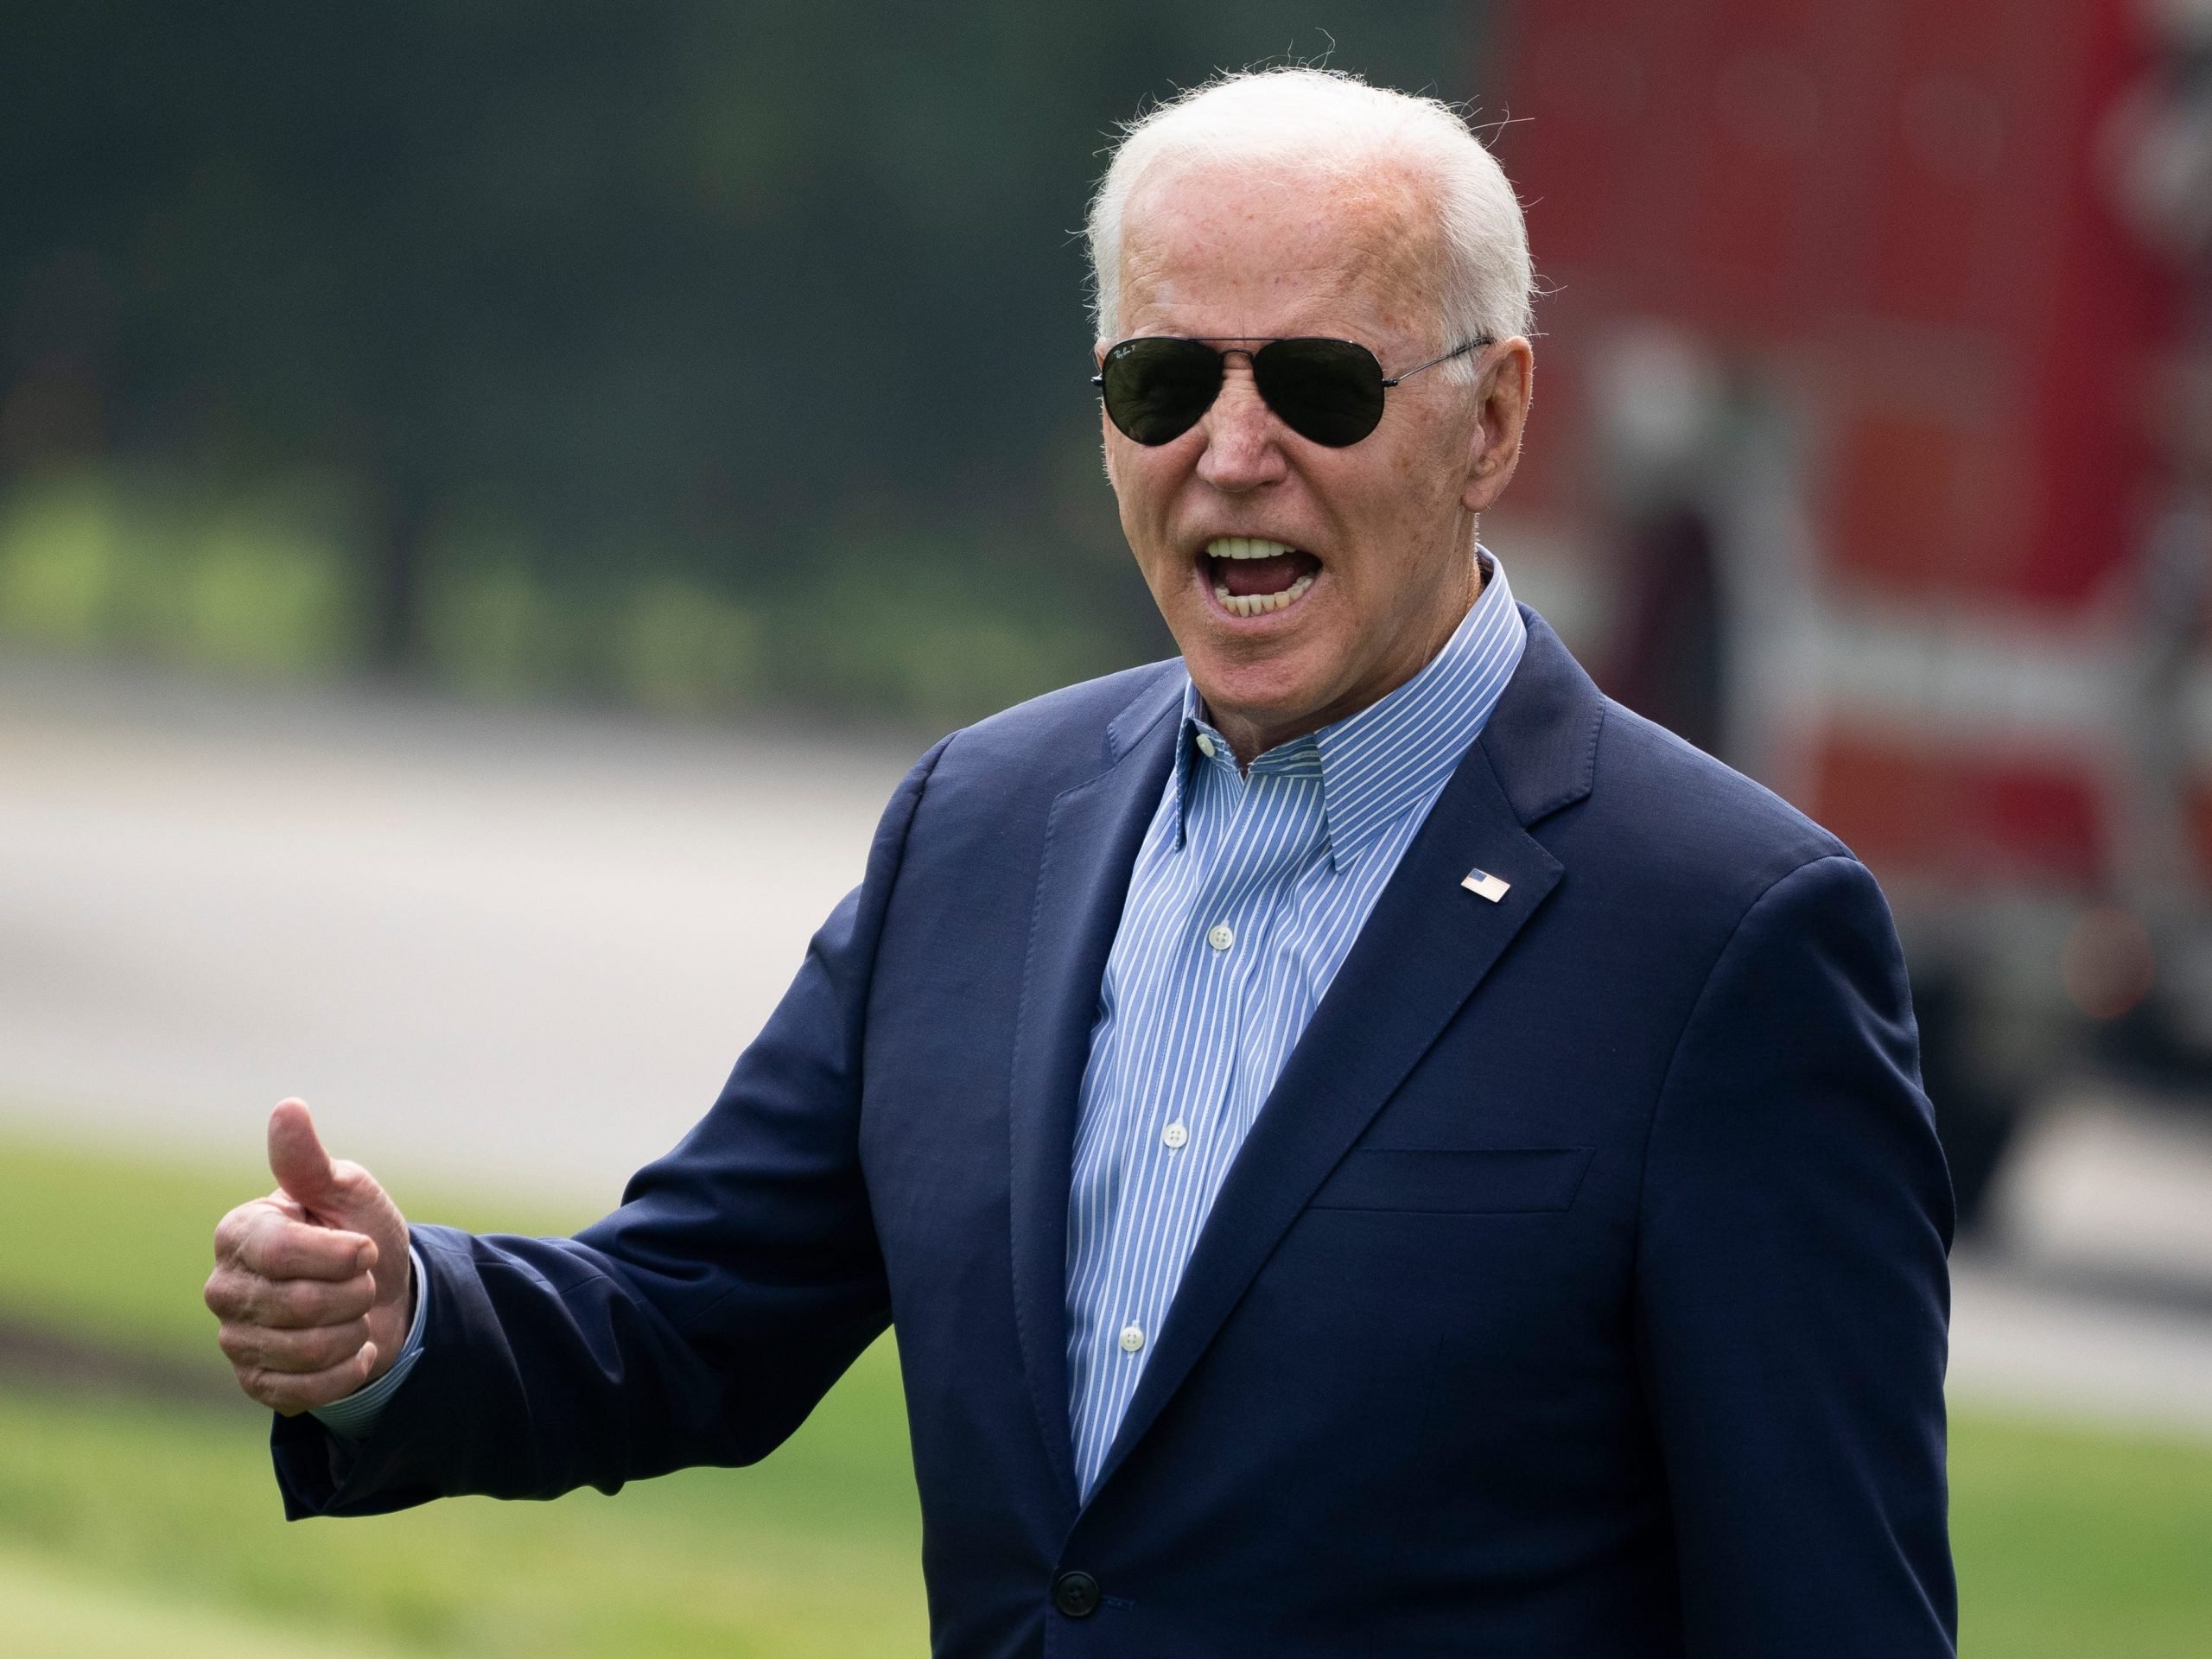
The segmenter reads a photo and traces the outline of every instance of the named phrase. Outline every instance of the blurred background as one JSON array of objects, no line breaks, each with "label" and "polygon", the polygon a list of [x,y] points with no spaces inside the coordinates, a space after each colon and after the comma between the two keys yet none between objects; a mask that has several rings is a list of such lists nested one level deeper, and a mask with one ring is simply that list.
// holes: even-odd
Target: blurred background
[{"label": "blurred background", "polygon": [[551,1231],[591,1218],[702,1110],[858,865],[882,798],[936,733],[1059,683],[1167,653],[1100,474],[1077,225],[1115,123],[1218,67],[1300,58],[1463,101],[1522,189],[1544,279],[1540,397],[1522,474],[1484,538],[1611,692],[1806,805],[1869,860],[1896,906],[1964,1223],[1955,1268],[1953,1499],[1967,1651],[2012,1656],[2212,1656],[2212,683],[2200,656],[2212,580],[2212,6],[2201,0],[1711,0],[1024,7],[392,4],[358,16],[232,1],[185,10],[118,0],[0,19],[0,1627],[24,1654],[849,1654],[923,1651],[918,1521],[887,1341],[766,1465],[527,1506],[464,1502],[367,1522],[281,1524],[256,1412],[232,1391],[197,1298],[213,1219],[259,1189],[264,1109],[292,1091],[421,1218]]}]

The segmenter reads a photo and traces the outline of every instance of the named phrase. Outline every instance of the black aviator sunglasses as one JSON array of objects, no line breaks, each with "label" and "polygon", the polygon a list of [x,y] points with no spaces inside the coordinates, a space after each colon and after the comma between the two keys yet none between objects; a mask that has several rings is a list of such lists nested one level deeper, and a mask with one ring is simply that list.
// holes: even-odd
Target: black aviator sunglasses
[{"label": "black aviator sunglasses", "polygon": [[[1394,377],[1386,378],[1374,353],[1357,342],[1322,338],[1273,338],[1254,350],[1231,345],[1249,360],[1257,390],[1269,408],[1295,433],[1325,447],[1345,448],[1371,435],[1382,419],[1386,391],[1412,376],[1493,342],[1490,336],[1478,336]],[[1109,348],[1091,384],[1099,388],[1108,416],[1125,435],[1144,446],[1165,445],[1191,429],[1213,404],[1223,385],[1228,351],[1216,348],[1224,340],[1169,336],[1147,336],[1123,340]]]}]

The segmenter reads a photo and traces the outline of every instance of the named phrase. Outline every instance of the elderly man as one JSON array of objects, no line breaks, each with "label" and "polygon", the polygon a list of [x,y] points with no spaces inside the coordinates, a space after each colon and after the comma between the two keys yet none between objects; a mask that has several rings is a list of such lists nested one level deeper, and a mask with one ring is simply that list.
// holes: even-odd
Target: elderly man
[{"label": "elderly man", "polygon": [[1939,1656],[1954,1645],[1942,1456],[1948,1188],[1917,1074],[1904,971],[1880,893],[1846,849],[1783,803],[1600,696],[1475,537],[1513,473],[1530,396],[1529,264],[1518,207],[1492,159],[1444,106],[1300,69],[1223,79],[1135,124],[1092,211],[1105,456],[1128,539],[1183,656],[1048,696],[941,741],[893,798],[865,871],[705,1120],[578,1238],[530,1241],[406,1225],[365,1171],[327,1160],[297,1102],[271,1120],[276,1192],[224,1219],[208,1296],[247,1391],[276,1408],[276,1468],[292,1514],[365,1514],[458,1492],[528,1497],[766,1454],[887,1322],[899,1328],[939,1654]]}]

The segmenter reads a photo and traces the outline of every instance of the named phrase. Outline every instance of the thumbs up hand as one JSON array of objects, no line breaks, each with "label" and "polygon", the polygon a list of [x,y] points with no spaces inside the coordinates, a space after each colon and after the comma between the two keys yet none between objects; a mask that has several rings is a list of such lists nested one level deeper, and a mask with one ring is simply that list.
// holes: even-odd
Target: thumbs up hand
[{"label": "thumbs up hand", "polygon": [[279,1188],[228,1212],[214,1232],[215,1268],[205,1287],[204,1300],[221,1322],[218,1340],[248,1395],[286,1415],[331,1403],[356,1391],[387,1370],[399,1356],[412,1313],[411,1267],[406,1223],[380,1185],[360,1166],[328,1157],[304,1103],[293,1098],[277,1105],[268,1125],[269,1160]]}]

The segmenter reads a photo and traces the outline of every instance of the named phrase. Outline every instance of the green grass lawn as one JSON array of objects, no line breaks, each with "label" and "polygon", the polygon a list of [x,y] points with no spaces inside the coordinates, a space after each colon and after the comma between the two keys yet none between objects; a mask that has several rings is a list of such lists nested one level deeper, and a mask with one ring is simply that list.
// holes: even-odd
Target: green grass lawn
[{"label": "green grass lawn", "polygon": [[[752,1471],[693,1471],[605,1497],[587,1491],[546,1505],[464,1500],[361,1522],[283,1523],[267,1467],[265,1418],[246,1403],[162,1405],[42,1387],[0,1389],[0,1649],[77,1659],[150,1652],[245,1659],[306,1651],[361,1659],[423,1656],[856,1656],[925,1651],[916,1511],[892,1347],[872,1349],[788,1446]],[[2212,1444],[2123,1436],[1967,1410],[1954,1422],[1953,1510],[1967,1654],[1998,1659],[2212,1659]],[[222,1370],[199,1298],[213,1218],[267,1181],[246,1155],[234,1170],[159,1166],[0,1132],[0,1314],[35,1318],[181,1364]],[[412,1211],[471,1224],[551,1229],[586,1218],[493,1201],[444,1202],[408,1195]]]},{"label": "green grass lawn", "polygon": [[[308,1651],[362,1656],[913,1655],[927,1649],[918,1559],[919,1529],[893,1346],[886,1340],[867,1353],[790,1444],[750,1471],[692,1471],[606,1497],[588,1491],[547,1504],[464,1500],[372,1519],[285,1524],[268,1466],[268,1417],[249,1402],[162,1404],[0,1382],[0,1653],[92,1655],[209,1651],[257,1656],[312,1631]],[[228,1376],[200,1297],[216,1217],[270,1184],[248,1146],[235,1167],[162,1166],[0,1128],[0,1315],[36,1320],[218,1378]],[[412,1213],[479,1227],[552,1231],[590,1218],[537,1205],[408,1191]],[[174,1621],[175,1642],[139,1639]]]}]

